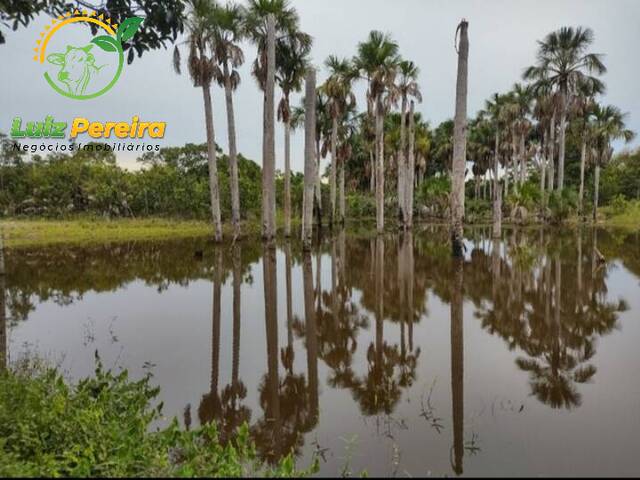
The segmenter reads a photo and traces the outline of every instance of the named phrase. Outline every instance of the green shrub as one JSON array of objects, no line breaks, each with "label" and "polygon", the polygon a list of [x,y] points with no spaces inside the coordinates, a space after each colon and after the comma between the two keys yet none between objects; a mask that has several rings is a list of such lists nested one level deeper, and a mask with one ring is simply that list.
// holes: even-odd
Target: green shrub
[{"label": "green shrub", "polygon": [[90,477],[167,476],[189,477],[196,476],[234,477],[252,475],[296,476],[310,474],[316,467],[315,463],[309,471],[296,472],[292,457],[287,457],[272,469],[263,466],[257,460],[254,447],[249,440],[248,426],[242,426],[234,440],[225,446],[219,443],[215,426],[210,425],[190,431],[181,431],[175,418],[168,428],[151,431],[150,426],[161,418],[161,406],[151,407],[159,391],[150,385],[150,375],[139,381],[130,381],[126,371],[116,375],[104,370],[98,360],[94,377],[85,379],[74,385],[68,385],[55,369],[42,369],[30,374],[11,372],[0,373],[0,476]]},{"label": "green shrub", "polygon": [[358,193],[353,193],[346,196],[347,209],[347,217],[352,218],[358,218],[375,217],[376,211],[375,197],[373,195]]},{"label": "green shrub", "polygon": [[449,194],[451,190],[451,184],[449,176],[442,175],[427,178],[422,183],[416,193],[416,199],[419,205],[427,206],[437,216],[444,216],[449,206]]},{"label": "green shrub", "polygon": [[630,206],[630,202],[621,194],[617,194],[612,200],[610,204],[610,210],[613,215],[620,215],[626,212]]},{"label": "green shrub", "polygon": [[569,217],[577,212],[578,202],[578,195],[574,190],[566,188],[560,192],[554,191],[549,195],[548,204],[550,220],[555,223],[560,223],[568,219]]}]

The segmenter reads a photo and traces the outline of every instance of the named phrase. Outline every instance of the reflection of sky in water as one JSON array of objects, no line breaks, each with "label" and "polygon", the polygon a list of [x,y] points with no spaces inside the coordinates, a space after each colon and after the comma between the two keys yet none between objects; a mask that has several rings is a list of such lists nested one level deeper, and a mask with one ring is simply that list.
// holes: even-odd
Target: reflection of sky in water
[{"label": "reflection of sky in water", "polygon": [[[515,359],[526,355],[518,346],[510,352],[504,340],[484,329],[476,314],[483,310],[464,297],[464,473],[481,475],[535,474],[638,474],[636,436],[640,422],[640,380],[636,374],[640,358],[636,340],[640,339],[638,280],[618,259],[608,264],[606,279],[607,301],[626,300],[630,309],[619,314],[616,330],[596,339],[594,356],[589,362],[598,368],[591,382],[576,386],[582,397],[582,405],[571,410],[553,409],[530,396],[529,375],[517,367]],[[136,376],[142,375],[144,364],[151,363],[168,415],[181,415],[188,403],[195,423],[201,397],[209,391],[212,355],[212,283],[208,280],[193,280],[186,287],[172,283],[160,293],[157,286],[137,279],[112,291],[90,291],[64,308],[49,300],[37,305],[27,320],[10,331],[10,352],[14,359],[27,343],[40,353],[59,360],[73,378],[92,373],[94,351],[98,348],[106,366],[123,365]],[[414,385],[404,390],[391,415],[364,417],[349,389],[333,388],[327,382],[333,372],[322,359],[318,359],[320,415],[319,425],[304,437],[304,459],[318,447],[329,448],[324,472],[335,474],[344,463],[349,443],[354,440],[352,468],[382,475],[393,473],[394,452],[400,452],[398,474],[453,474],[450,459],[452,444],[452,407],[450,307],[430,287],[426,294],[426,312],[414,325],[413,344],[420,348]],[[267,347],[265,337],[263,267],[261,262],[252,264],[248,271],[254,282],[242,284],[240,356],[239,375],[249,392],[243,403],[252,410],[252,425],[264,416],[257,391],[267,371]],[[221,289],[220,389],[231,382],[233,324],[232,278],[229,272]],[[358,331],[352,369],[359,378],[367,376],[367,348],[377,340],[374,311],[362,306],[364,292],[354,287],[351,299],[369,320],[369,327]],[[285,270],[285,253],[277,250],[278,349],[287,345]],[[292,313],[304,322],[303,272],[298,251],[292,269]],[[389,236],[385,242],[385,282],[397,282],[396,240]],[[565,292],[576,280],[564,266],[576,261],[571,235],[564,239],[562,280]],[[347,277],[370,270],[368,249],[346,259]],[[307,376],[306,342],[295,334],[293,371]],[[327,245],[322,254],[322,288],[327,296],[332,286],[331,248]],[[400,324],[384,321],[384,342],[397,346],[401,339]],[[421,415],[432,386],[429,406],[443,427],[439,434]],[[416,280],[440,273],[446,282],[447,272],[421,271],[425,264],[415,248]],[[583,242],[585,276],[590,274],[590,242]],[[314,283],[316,278],[316,255],[312,259]],[[279,358],[281,380],[286,373]],[[374,289],[374,277],[367,283]],[[504,282],[502,289],[514,286]],[[186,248],[185,259],[192,254]]]}]

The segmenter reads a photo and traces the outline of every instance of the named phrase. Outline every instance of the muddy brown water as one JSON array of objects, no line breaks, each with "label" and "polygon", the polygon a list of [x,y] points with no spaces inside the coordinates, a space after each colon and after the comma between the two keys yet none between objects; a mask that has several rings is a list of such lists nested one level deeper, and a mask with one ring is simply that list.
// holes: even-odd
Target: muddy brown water
[{"label": "muddy brown water", "polygon": [[464,261],[451,260],[444,228],[421,226],[411,235],[391,234],[379,237],[361,232],[342,231],[324,235],[307,254],[297,241],[279,241],[274,251],[252,240],[216,247],[206,239],[10,249],[6,251],[7,275],[3,287],[8,342],[0,354],[10,362],[34,353],[58,364],[72,380],[92,373],[96,350],[107,367],[127,368],[135,378],[151,370],[168,418],[177,416],[184,426],[217,421],[225,439],[240,423],[247,421],[261,457],[269,463],[292,451],[301,467],[319,455],[322,474],[366,471],[373,475],[639,475],[640,471],[640,235],[621,231],[582,229],[505,229],[502,239],[492,240],[490,229],[467,229]]}]

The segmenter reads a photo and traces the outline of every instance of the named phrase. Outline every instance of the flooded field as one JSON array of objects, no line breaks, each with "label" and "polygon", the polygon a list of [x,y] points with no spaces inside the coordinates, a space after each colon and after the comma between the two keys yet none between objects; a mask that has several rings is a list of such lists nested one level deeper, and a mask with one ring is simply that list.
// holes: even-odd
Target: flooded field
[{"label": "flooded field", "polygon": [[325,475],[365,471],[377,475],[638,475],[640,448],[640,235],[618,231],[582,229],[508,229],[500,240],[491,240],[490,229],[467,229],[465,261],[451,260],[446,229],[420,226],[413,234],[376,236],[363,232],[327,232],[310,253],[303,253],[299,241],[279,242],[275,251],[250,240],[218,247],[206,239],[18,249],[6,251],[7,275],[2,284],[7,341],[2,347],[2,361],[14,362],[23,355],[39,355],[57,364],[73,379],[92,374],[97,351],[106,367],[127,368],[135,378],[150,370],[160,388],[166,419],[177,416],[184,427],[216,421],[225,438],[239,425],[247,421],[261,457],[271,462],[292,451],[302,467],[317,455]]}]

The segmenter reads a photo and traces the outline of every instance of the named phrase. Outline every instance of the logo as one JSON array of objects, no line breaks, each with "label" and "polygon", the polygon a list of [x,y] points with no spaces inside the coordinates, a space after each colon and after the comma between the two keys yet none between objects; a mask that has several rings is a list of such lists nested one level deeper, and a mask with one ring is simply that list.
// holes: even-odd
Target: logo
[{"label": "logo", "polygon": [[[101,96],[113,87],[121,75],[124,63],[123,44],[133,37],[143,21],[141,17],[132,17],[125,20],[119,25],[112,24],[110,19],[93,12],[75,10],[73,13],[68,12],[51,21],[44,29],[36,43],[34,60],[46,68],[44,77],[48,84],[58,93],[66,97],[78,100],[87,100]],[[91,38],[86,38],[87,29],[69,28],[84,23],[97,25],[98,29],[105,33]]]}]

